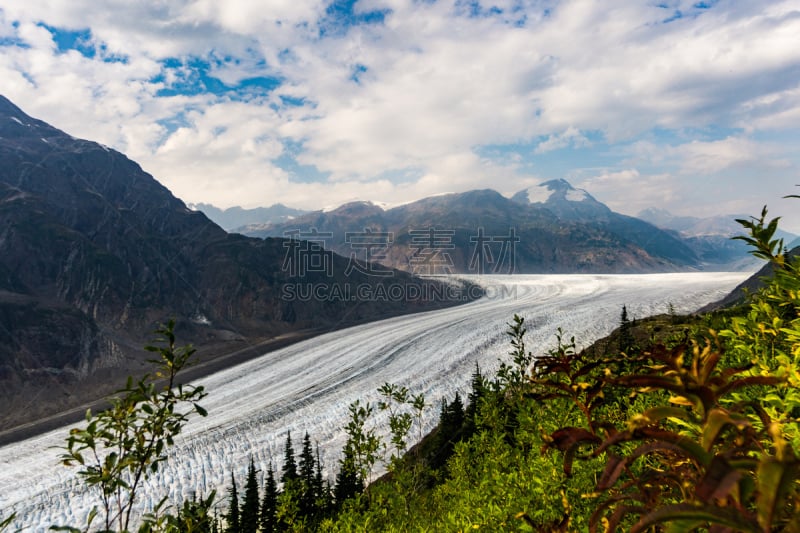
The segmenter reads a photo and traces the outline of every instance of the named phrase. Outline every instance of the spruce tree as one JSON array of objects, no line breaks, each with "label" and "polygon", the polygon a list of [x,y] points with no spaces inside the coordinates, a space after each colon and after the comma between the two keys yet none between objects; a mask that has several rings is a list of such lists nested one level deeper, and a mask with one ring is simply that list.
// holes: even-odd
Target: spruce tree
[{"label": "spruce tree", "polygon": [[314,483],[314,489],[317,497],[316,508],[319,516],[323,518],[328,515],[330,510],[332,497],[330,484],[323,479],[322,468],[318,445],[316,448],[316,467]]},{"label": "spruce tree", "polygon": [[447,431],[450,436],[450,439],[453,443],[462,440],[463,436],[463,428],[465,421],[465,413],[463,404],[459,392],[456,392],[454,400],[448,406],[446,415]]},{"label": "spruce tree", "polygon": [[619,337],[619,348],[620,352],[627,353],[632,349],[634,341],[631,330],[631,323],[628,317],[626,306],[623,305],[620,318]]},{"label": "spruce tree", "polygon": [[299,509],[300,515],[311,519],[315,514],[316,495],[315,490],[315,461],[309,435],[307,432],[304,437],[302,450],[299,462],[299,477],[301,484],[299,498]]},{"label": "spruce tree", "polygon": [[241,533],[241,527],[239,509],[239,504],[237,488],[235,478],[232,472],[231,477],[232,486],[229,489],[229,508],[228,513],[226,516],[227,526],[226,533]]},{"label": "spruce tree", "polygon": [[352,498],[361,493],[364,489],[363,482],[359,474],[355,459],[355,453],[349,442],[345,446],[343,452],[344,456],[340,461],[340,471],[336,479],[336,484],[334,488],[334,495],[335,505],[340,508],[345,500]]},{"label": "spruce tree", "polygon": [[211,524],[210,533],[221,533],[218,514],[217,513],[217,509],[214,510],[214,515],[213,520]]},{"label": "spruce tree", "polygon": [[446,398],[442,398],[440,411],[438,428],[439,428],[441,434],[441,429],[446,421],[448,408],[448,403]]},{"label": "spruce tree", "polygon": [[259,525],[259,494],[258,483],[256,477],[256,470],[251,457],[247,478],[244,500],[241,508],[240,517],[240,529],[242,533],[257,533]]},{"label": "spruce tree", "polygon": [[464,424],[465,416],[464,406],[458,390],[453,401],[449,406],[448,411],[448,420],[454,431],[459,432]]},{"label": "spruce tree", "polygon": [[260,526],[263,533],[272,533],[277,530],[277,512],[278,500],[279,494],[271,463],[268,468],[267,477],[264,485],[264,496],[261,507],[260,518]]},{"label": "spruce tree", "polygon": [[462,401],[457,391],[453,402],[449,403],[443,399],[438,428],[436,433],[435,448],[435,454],[430,460],[432,468],[441,468],[453,453],[455,444],[464,438],[465,415]]},{"label": "spruce tree", "polygon": [[472,376],[471,386],[471,390],[468,396],[468,402],[464,414],[464,429],[463,433],[465,440],[470,437],[477,431],[477,423],[476,418],[478,414],[480,403],[486,392],[486,382],[481,373],[478,363],[476,361],[475,370]]},{"label": "spruce tree", "polygon": [[291,439],[291,435],[288,431],[286,441],[283,467],[281,479],[281,482],[285,485],[298,478],[297,468]]}]

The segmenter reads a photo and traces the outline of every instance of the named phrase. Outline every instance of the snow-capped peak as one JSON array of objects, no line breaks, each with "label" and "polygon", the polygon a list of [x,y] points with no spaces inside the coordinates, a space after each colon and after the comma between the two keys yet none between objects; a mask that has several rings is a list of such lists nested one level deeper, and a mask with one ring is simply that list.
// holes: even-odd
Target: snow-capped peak
[{"label": "snow-capped peak", "polygon": [[520,191],[514,195],[512,199],[532,204],[543,203],[560,198],[572,202],[581,202],[589,200],[593,200],[592,196],[584,189],[575,188],[564,179],[555,179],[553,180],[545,181],[539,184]]},{"label": "snow-capped peak", "polygon": [[323,207],[321,210],[324,213],[328,213],[343,208],[347,207],[362,206],[372,206],[377,207],[382,210],[386,209],[387,204],[383,202],[379,202],[359,200],[352,200],[345,203],[337,205],[331,205]]}]

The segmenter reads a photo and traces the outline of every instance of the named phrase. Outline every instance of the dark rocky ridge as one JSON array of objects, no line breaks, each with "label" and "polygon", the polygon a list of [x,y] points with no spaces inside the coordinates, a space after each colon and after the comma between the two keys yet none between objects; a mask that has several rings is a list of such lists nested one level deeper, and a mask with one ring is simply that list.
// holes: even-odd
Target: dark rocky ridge
[{"label": "dark rocky ridge", "polygon": [[347,258],[331,256],[332,276],[310,270],[301,276],[281,268],[288,250],[283,239],[255,239],[228,234],[200,212],[193,211],[126,156],[93,142],[76,139],[28,115],[0,95],[0,398],[5,408],[0,416],[0,429],[94,399],[118,388],[127,374],[143,372],[146,357],[140,347],[151,338],[156,325],[172,317],[179,322],[179,340],[196,344],[205,358],[244,348],[289,332],[330,329],[387,316],[447,305],[453,302],[323,300],[289,301],[282,297],[282,289],[293,282],[331,287],[335,284],[417,284],[422,282],[400,271],[389,278],[375,278],[353,271],[346,276]]}]

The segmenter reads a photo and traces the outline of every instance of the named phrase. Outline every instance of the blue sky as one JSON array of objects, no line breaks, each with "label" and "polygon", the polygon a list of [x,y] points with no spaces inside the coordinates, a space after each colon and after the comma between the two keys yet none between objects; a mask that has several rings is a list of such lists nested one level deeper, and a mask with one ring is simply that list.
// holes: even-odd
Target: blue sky
[{"label": "blue sky", "polygon": [[661,207],[682,215],[756,214],[764,204],[785,218],[785,227],[800,233],[800,208],[782,195],[799,193],[800,175],[800,9],[796,1],[616,1],[606,0],[525,1],[277,0],[189,0],[170,2],[4,0],[0,10],[0,92],[31,114],[75,135],[104,143],[129,155],[186,202],[251,207],[277,203],[313,210],[360,198],[396,204],[439,193],[491,187],[507,195],[547,179],[564,178],[620,212],[635,214],[646,207]]}]

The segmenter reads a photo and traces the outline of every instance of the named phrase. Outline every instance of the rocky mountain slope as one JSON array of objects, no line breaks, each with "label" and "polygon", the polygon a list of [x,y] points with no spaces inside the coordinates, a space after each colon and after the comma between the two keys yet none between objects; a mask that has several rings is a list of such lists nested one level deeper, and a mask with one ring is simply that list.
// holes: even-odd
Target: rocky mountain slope
[{"label": "rocky mountain slope", "polygon": [[[370,299],[377,288],[393,285],[419,285],[420,281],[405,273],[392,271],[388,277],[371,276],[359,271],[347,271],[348,259],[279,239],[254,239],[227,233],[201,213],[193,211],[126,156],[94,142],[77,139],[27,115],[8,100],[0,96],[0,400],[3,404],[0,428],[55,412],[117,389],[127,373],[141,373],[145,360],[141,347],[158,323],[173,317],[178,320],[180,340],[195,343],[206,360],[221,353],[246,348],[275,337],[312,328],[328,329],[381,317],[443,305],[449,302],[399,298]],[[331,289],[363,284],[366,297],[355,300]],[[307,298],[297,287],[316,287],[316,292]]]},{"label": "rocky mountain slope", "polygon": [[678,236],[662,230],[647,222],[634,217],[616,213],[590,195],[586,190],[573,188],[565,179],[547,181],[515,194],[511,199],[523,205],[548,210],[561,220],[586,224],[611,233],[643,250],[654,257],[663,258],[679,266],[697,266],[697,256]]},{"label": "rocky mountain slope", "polygon": [[[286,222],[247,232],[250,236],[269,237],[311,234],[315,231],[325,235],[326,244],[338,253],[366,259],[367,255],[387,266],[419,273],[478,273],[485,272],[548,273],[591,273],[676,271],[694,268],[696,257],[677,237],[642,221],[614,213],[604,205],[592,199],[588,202],[567,198],[567,189],[562,189],[563,201],[554,200],[543,205],[531,203],[521,194],[509,199],[492,190],[480,190],[436,196],[388,209],[369,202],[354,202],[330,211],[313,212]],[[376,244],[368,251],[365,239]]]}]

